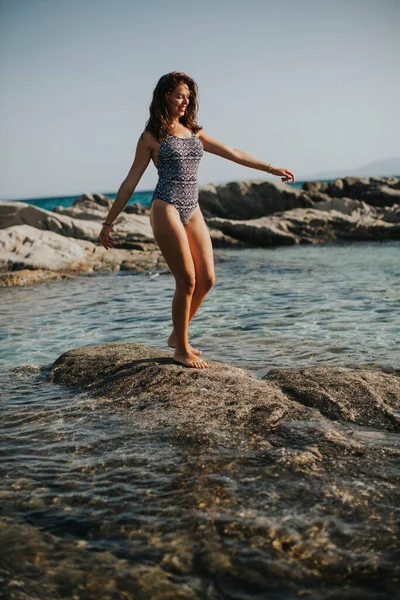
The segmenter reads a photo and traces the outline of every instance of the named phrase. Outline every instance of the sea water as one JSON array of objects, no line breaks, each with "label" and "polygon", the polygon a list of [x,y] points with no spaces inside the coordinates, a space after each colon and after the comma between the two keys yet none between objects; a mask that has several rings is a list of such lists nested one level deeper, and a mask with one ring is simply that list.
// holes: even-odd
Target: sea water
[{"label": "sea water", "polygon": [[[45,383],[43,375],[52,362],[68,350],[90,344],[133,341],[168,350],[166,341],[172,327],[171,314],[174,280],[169,271],[137,273],[127,271],[78,275],[75,279],[1,289],[0,357],[1,440],[0,595],[9,598],[72,598],[104,600],[116,598],[291,600],[300,596],[313,600],[398,599],[398,490],[400,443],[397,434],[352,423],[283,422],[288,436],[286,445],[250,449],[245,438],[235,447],[204,447],[196,439],[196,432],[174,432],[173,423],[162,429],[152,425],[140,409],[113,406],[76,389]],[[273,248],[215,249],[216,282],[189,326],[190,342],[203,351],[202,357],[248,368],[259,378],[273,368],[321,365],[373,368],[399,373],[400,297],[399,242],[387,242],[341,242]],[[322,467],[313,472],[292,466],[310,432],[310,440],[324,453]]]},{"label": "sea water", "polygon": [[[302,367],[321,363],[348,366],[355,365],[397,370],[400,363],[400,243],[396,241],[383,242],[333,242],[321,245],[300,245],[274,248],[220,249],[215,251],[216,282],[189,325],[190,343],[203,351],[203,357],[247,367],[262,377],[272,367]],[[133,341],[168,350],[167,339],[172,330],[171,304],[175,288],[174,278],[168,269],[162,272],[137,273],[126,271],[78,276],[73,280],[42,283],[36,286],[5,288],[1,290],[1,352],[0,367],[5,368],[27,363],[49,364],[66,350],[88,344]]]}]

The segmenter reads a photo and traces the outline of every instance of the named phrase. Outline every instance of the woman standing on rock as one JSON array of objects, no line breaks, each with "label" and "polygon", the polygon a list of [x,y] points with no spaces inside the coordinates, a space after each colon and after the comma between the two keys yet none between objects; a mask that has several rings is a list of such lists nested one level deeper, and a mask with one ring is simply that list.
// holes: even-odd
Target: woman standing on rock
[{"label": "woman standing on rock", "polygon": [[174,328],[168,339],[168,345],[175,349],[173,360],[189,367],[206,368],[208,364],[198,356],[202,353],[190,345],[188,339],[188,326],[215,281],[212,241],[198,202],[197,169],[204,150],[242,165],[280,176],[283,182],[295,181],[294,175],[287,169],[274,167],[240,150],[232,148],[210,137],[196,122],[198,106],[197,100],[198,88],[193,79],[181,72],[171,72],[161,77],[154,90],[150,110],[150,117],[138,141],[134,161],[120,188],[100,233],[100,241],[106,249],[115,246],[110,234],[113,222],[123,209],[132,195],[151,159],[158,170],[159,179],[151,201],[150,221],[155,239],[167,264],[175,278],[176,286],[172,304],[172,317]]}]

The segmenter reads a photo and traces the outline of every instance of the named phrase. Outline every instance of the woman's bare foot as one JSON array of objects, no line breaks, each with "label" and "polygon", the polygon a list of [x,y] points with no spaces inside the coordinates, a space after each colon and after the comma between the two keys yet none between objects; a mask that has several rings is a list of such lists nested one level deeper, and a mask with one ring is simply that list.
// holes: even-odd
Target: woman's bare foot
[{"label": "woman's bare foot", "polygon": [[176,349],[173,356],[174,360],[186,366],[196,368],[208,368],[207,363],[202,359],[198,357],[191,352],[178,352]]},{"label": "woman's bare foot", "polygon": [[[174,329],[173,331],[169,337],[167,342],[170,347],[172,348],[176,348],[176,335]],[[191,352],[197,356],[202,354],[202,351],[199,350],[194,348],[189,344],[189,346],[190,352]]]}]

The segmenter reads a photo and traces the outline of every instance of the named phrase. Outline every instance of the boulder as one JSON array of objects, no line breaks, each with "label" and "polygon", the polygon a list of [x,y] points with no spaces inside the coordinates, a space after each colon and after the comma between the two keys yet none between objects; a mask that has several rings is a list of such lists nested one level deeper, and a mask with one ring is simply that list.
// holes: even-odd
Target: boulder
[{"label": "boulder", "polygon": [[208,369],[193,369],[175,362],[171,353],[149,346],[132,342],[111,342],[99,345],[89,345],[67,351],[52,364],[46,377],[46,382],[77,386],[81,390],[87,389],[95,397],[101,397],[106,402],[113,401],[113,406],[134,407],[146,412],[154,423],[168,422],[196,433],[196,438],[203,436],[209,441],[234,444],[255,434],[267,439],[269,429],[286,420],[292,422],[310,420],[349,422],[388,431],[400,431],[400,378],[395,375],[374,371],[325,366],[320,366],[296,369],[273,369],[259,381],[250,370],[207,359]]},{"label": "boulder", "polygon": [[[53,208],[54,212],[72,217],[74,218],[88,220],[104,220],[108,213],[114,201],[115,200],[102,194],[93,194],[84,193],[80,198],[76,199],[70,207],[57,206]],[[126,205],[123,212],[127,214],[136,214],[149,216],[150,212],[150,207],[144,206],[136,202]]]},{"label": "boulder", "polygon": [[310,180],[312,181],[305,181],[302,186],[302,189],[305,191],[312,197],[316,194],[322,193],[323,194],[327,194],[328,187],[328,183],[326,182],[316,181]]},{"label": "boulder", "polygon": [[26,225],[41,230],[51,231],[64,236],[82,240],[92,240],[97,239],[101,229],[100,224],[94,221],[90,221],[72,218],[65,215],[58,215],[51,211],[23,202],[0,202],[0,229],[5,229],[15,226]]},{"label": "boulder", "polygon": [[[316,208],[308,209],[296,209],[275,214],[265,217],[244,221],[216,218],[206,218],[207,225],[219,230],[232,237],[257,246],[273,246],[306,243],[320,243],[337,239],[359,241],[400,239],[400,228],[398,224],[388,223],[380,219],[376,219],[374,212],[358,204],[357,209],[348,215],[333,209],[327,211]],[[363,212],[359,211],[361,206]]]},{"label": "boulder", "polygon": [[384,177],[358,177],[348,176],[344,178],[338,178],[333,181],[326,183],[309,181],[303,184],[302,188],[308,195],[312,202],[317,202],[327,199],[320,196],[327,195],[331,198],[339,198],[346,197],[354,200],[358,200],[372,206],[389,206],[400,203],[400,180],[394,176]]},{"label": "boulder", "polygon": [[240,220],[255,219],[279,211],[283,211],[299,207],[312,207],[314,203],[306,193],[285,183],[265,181],[235,181],[221,185],[208,184],[199,186],[199,203],[204,215],[208,217],[216,217]]},{"label": "boulder", "polygon": [[400,223],[400,205],[396,204],[388,207],[375,208],[376,212],[377,218],[390,223]]},{"label": "boulder", "polygon": [[51,211],[78,219],[89,220],[102,220],[107,214],[113,203],[113,199],[103,194],[96,194],[84,193],[81,197],[77,198],[70,207],[56,206]]},{"label": "boulder", "polygon": [[327,211],[334,210],[343,214],[351,215],[353,213],[358,213],[358,215],[366,215],[368,214],[375,215],[375,212],[373,208],[364,202],[345,197],[328,198],[328,199],[316,203],[313,208],[316,210],[320,210]]},{"label": "boulder", "polygon": [[[396,600],[400,574],[399,557],[398,487],[400,378],[378,371],[321,365],[302,369],[275,369],[261,380],[245,369],[207,359],[208,369],[191,369],[174,362],[171,353],[143,344],[114,342],[71,349],[60,356],[33,381],[38,395],[43,384],[47,402],[20,403],[15,424],[9,417],[10,435],[17,435],[17,451],[2,489],[3,518],[0,523],[0,549],[3,567],[2,574],[12,597],[52,597],[123,598],[191,600],[198,598],[296,598]],[[28,364],[10,372],[10,377],[21,378],[34,367]],[[26,390],[31,381],[23,381],[21,389]]]},{"label": "boulder", "polygon": [[359,199],[373,206],[390,206],[400,203],[400,189],[395,189],[390,187],[386,185],[380,185],[372,188],[358,195]]},{"label": "boulder", "polygon": [[329,419],[392,431],[400,431],[400,415],[399,411],[400,391],[400,378],[379,371],[367,370],[357,370],[340,367],[316,366],[305,368],[294,368],[272,369],[262,378],[267,381],[276,383],[286,396],[304,405],[317,409]]},{"label": "boulder", "polygon": [[[121,264],[127,260],[137,264],[137,269],[142,270],[144,264],[148,268],[157,268],[161,255],[159,249],[145,252],[138,250],[128,250],[115,247],[109,250],[105,249],[101,244],[96,245],[89,241],[77,239],[46,230],[38,229],[29,225],[17,225],[0,230],[0,271],[13,271],[27,269],[39,269],[53,271],[75,272],[112,271],[119,270]],[[163,259],[161,268],[166,268]]]},{"label": "boulder", "polygon": [[[102,228],[101,222],[105,217],[109,209],[104,213],[93,220],[93,213],[87,213],[85,218],[77,218],[63,214],[59,214],[22,202],[0,202],[0,228],[7,228],[18,225],[27,225],[42,230],[47,230],[71,238],[91,241],[95,243],[99,242],[99,235]],[[155,242],[149,218],[146,214],[127,214],[123,211],[115,221],[115,228],[113,232],[113,238],[125,248],[140,249],[136,243],[155,245]],[[84,215],[84,212],[78,211],[80,216]]]}]

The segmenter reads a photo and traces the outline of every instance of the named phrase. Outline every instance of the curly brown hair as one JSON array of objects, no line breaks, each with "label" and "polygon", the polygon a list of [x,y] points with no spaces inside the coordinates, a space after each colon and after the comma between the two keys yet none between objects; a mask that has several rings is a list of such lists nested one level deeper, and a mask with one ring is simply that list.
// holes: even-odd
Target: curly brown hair
[{"label": "curly brown hair", "polygon": [[171,132],[171,125],[172,121],[166,101],[166,95],[174,90],[179,83],[183,83],[188,86],[190,93],[190,97],[188,105],[184,115],[179,118],[181,123],[195,133],[203,128],[196,123],[198,107],[198,87],[194,80],[182,72],[175,71],[164,75],[160,78],[154,90],[152,101],[150,105],[150,117],[146,123],[145,130],[147,130],[160,142],[165,139]]}]

